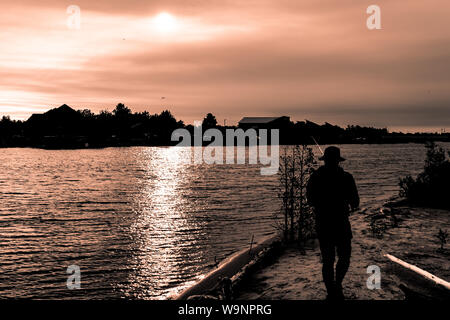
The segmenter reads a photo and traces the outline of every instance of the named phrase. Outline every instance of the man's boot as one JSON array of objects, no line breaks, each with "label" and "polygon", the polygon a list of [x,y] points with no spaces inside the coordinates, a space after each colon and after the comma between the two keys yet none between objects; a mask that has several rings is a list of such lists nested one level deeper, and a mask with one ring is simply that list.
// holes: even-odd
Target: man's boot
[{"label": "man's boot", "polygon": [[335,288],[335,296],[337,300],[345,300],[345,295],[344,297],[342,285],[341,283],[336,283]]}]

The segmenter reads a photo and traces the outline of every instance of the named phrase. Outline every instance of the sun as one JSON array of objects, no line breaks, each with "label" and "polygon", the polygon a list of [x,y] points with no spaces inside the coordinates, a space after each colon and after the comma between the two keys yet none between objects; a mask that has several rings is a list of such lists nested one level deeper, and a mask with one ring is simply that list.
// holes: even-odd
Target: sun
[{"label": "sun", "polygon": [[176,30],[177,28],[177,19],[172,15],[166,12],[162,12],[153,18],[153,22],[154,26],[158,31],[166,33],[167,32],[171,32]]}]

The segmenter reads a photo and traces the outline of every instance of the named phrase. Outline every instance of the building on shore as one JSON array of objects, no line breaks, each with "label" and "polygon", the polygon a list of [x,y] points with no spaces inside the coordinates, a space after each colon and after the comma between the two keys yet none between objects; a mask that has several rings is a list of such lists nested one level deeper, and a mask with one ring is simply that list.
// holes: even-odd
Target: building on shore
[{"label": "building on shore", "polygon": [[244,130],[251,129],[278,129],[289,128],[291,124],[290,117],[286,116],[279,117],[245,117],[240,120],[238,124],[238,127]]}]

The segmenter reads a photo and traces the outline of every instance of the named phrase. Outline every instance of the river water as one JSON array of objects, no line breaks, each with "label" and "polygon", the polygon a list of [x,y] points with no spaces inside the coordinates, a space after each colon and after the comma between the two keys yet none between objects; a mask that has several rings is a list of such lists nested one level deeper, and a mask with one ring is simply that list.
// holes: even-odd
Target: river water
[{"label": "river water", "polygon": [[[191,155],[191,148],[175,147],[134,147],[76,150],[0,149],[0,298],[89,299],[121,298],[132,299],[163,299],[193,282],[213,267],[215,262],[250,244],[252,236],[257,240],[274,231],[273,213],[280,208],[277,193],[278,176],[261,176],[259,165],[214,165],[186,163],[185,159]],[[363,207],[376,206],[398,192],[398,178],[407,174],[415,174],[421,170],[425,156],[425,146],[417,144],[396,145],[341,145],[343,155],[348,159],[342,166],[354,175],[359,189]],[[81,290],[69,290],[66,285],[69,265],[79,265],[81,273]]]}]

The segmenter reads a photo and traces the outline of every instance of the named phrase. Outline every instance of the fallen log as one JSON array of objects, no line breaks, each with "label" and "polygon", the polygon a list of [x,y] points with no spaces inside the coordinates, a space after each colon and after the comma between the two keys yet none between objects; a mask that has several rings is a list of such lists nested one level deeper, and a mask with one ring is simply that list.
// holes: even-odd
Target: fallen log
[{"label": "fallen log", "polygon": [[388,258],[390,260],[406,268],[427,279],[433,282],[438,285],[450,290],[450,283],[426,271],[404,261],[394,256],[389,254],[385,254],[384,256]]},{"label": "fallen log", "polygon": [[279,239],[279,235],[270,235],[254,246],[251,242],[250,248],[244,249],[227,258],[217,266],[218,267],[207,274],[197,283],[181,292],[175,299],[178,300],[186,300],[191,296],[199,296],[207,293],[218,286],[223,279],[230,279],[242,270],[242,268],[246,265],[256,256],[262,251]]}]

